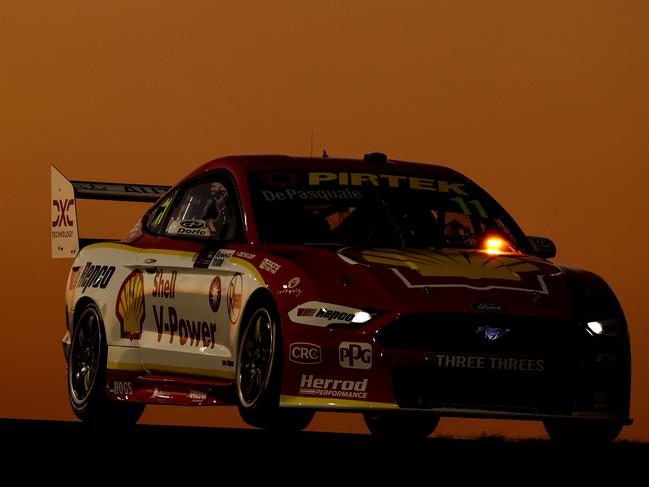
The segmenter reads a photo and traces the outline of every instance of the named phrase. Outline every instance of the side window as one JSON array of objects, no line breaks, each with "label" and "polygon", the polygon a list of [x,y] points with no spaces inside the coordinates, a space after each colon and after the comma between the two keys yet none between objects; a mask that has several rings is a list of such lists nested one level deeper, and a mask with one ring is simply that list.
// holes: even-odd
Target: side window
[{"label": "side window", "polygon": [[152,233],[158,234],[161,232],[164,221],[173,200],[178,192],[175,191],[166,197],[156,205],[150,213],[145,224],[145,229]]},{"label": "side window", "polygon": [[173,208],[164,233],[170,236],[181,236],[213,240],[225,241],[234,239],[238,234],[239,228],[236,193],[233,188],[231,183],[224,175],[213,175],[212,177],[200,180],[185,187],[179,199]]}]

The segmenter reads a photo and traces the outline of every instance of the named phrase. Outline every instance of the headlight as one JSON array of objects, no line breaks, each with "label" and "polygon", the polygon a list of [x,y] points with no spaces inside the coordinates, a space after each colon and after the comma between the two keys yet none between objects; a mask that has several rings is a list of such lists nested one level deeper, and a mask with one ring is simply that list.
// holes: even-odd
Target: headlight
[{"label": "headlight", "polygon": [[602,335],[607,336],[618,336],[626,334],[626,325],[624,320],[613,318],[611,319],[599,320],[589,320],[585,322],[586,329],[591,336],[598,336]]},{"label": "headlight", "polygon": [[587,327],[591,334],[596,335],[600,335],[603,333],[604,329],[603,325],[598,321],[591,321],[587,323]]},{"label": "headlight", "polygon": [[371,311],[340,305],[315,301],[310,301],[297,306],[288,312],[289,318],[295,323],[321,327],[327,327],[331,325],[362,324],[366,323],[373,319],[377,314]]}]

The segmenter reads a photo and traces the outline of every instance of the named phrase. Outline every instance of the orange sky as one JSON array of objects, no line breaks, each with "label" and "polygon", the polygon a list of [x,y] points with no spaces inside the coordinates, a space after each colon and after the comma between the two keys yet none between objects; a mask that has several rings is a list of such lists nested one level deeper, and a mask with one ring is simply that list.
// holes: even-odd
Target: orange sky
[{"label": "orange sky", "polygon": [[[559,247],[558,263],[587,268],[604,276],[619,296],[630,324],[634,357],[632,414],[637,423],[623,432],[625,438],[649,440],[649,331],[646,317],[649,226],[644,222],[649,203],[645,180],[649,174],[649,1],[382,1],[316,1],[244,2],[151,0],[98,2],[0,0],[0,161],[5,178],[0,200],[4,213],[0,246],[4,258],[0,297],[4,317],[0,333],[0,417],[72,419],[67,402],[60,339],[64,332],[63,293],[69,262],[49,260],[49,164],[53,162],[70,178],[171,184],[199,164],[217,156],[240,153],[282,153],[308,156],[310,132],[314,130],[316,154],[326,147],[330,155],[355,157],[371,151],[384,151],[394,158],[448,164],[478,181],[508,209],[528,233],[552,237]],[[145,422],[242,426],[233,408],[189,409],[153,407],[144,415]],[[542,436],[542,427],[537,423],[470,420],[443,420],[438,434]],[[82,233],[125,234],[140,209],[87,206],[80,213]],[[360,416],[319,414],[312,428],[339,431],[365,431]]]}]

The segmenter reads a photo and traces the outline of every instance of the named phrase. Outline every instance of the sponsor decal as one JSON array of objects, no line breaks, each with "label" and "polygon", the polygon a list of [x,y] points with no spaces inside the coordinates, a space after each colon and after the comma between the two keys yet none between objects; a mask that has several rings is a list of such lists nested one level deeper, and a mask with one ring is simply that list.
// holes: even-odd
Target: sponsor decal
[{"label": "sponsor decal", "polygon": [[206,400],[207,398],[207,393],[200,391],[194,390],[190,390],[188,396],[188,397],[191,401],[198,402],[202,402]]},{"label": "sponsor decal", "polygon": [[329,321],[340,321],[351,322],[354,317],[354,313],[350,313],[333,309],[328,309],[322,308],[317,310],[315,317],[320,317]]},{"label": "sponsor decal", "polygon": [[337,200],[362,199],[362,192],[358,190],[352,190],[345,188],[346,189],[324,190],[301,190],[289,189],[273,191],[271,190],[262,190],[262,194],[265,200],[269,202],[274,201],[299,200],[322,200],[326,201]]},{"label": "sponsor decal", "polygon": [[267,258],[264,258],[259,266],[260,268],[261,269],[266,271],[272,274],[276,274],[276,273],[281,267],[281,265],[274,262]]},{"label": "sponsor decal", "polygon": [[351,323],[357,313],[362,310],[353,308],[314,301],[310,301],[296,307],[289,311],[289,318],[295,323],[324,327],[332,323]]},{"label": "sponsor decal", "polygon": [[143,275],[140,270],[133,270],[127,277],[122,284],[117,295],[116,306],[116,315],[120,324],[121,338],[127,338],[131,340],[135,340],[141,338],[143,324],[145,317],[144,282]]},{"label": "sponsor decal", "polygon": [[347,399],[367,399],[367,389],[368,379],[364,379],[359,381],[316,377],[312,374],[302,374],[300,384],[300,394],[305,395],[324,397],[337,397]]},{"label": "sponsor decal", "polygon": [[342,186],[361,186],[368,183],[378,187],[384,187],[419,190],[448,193],[452,192],[459,195],[468,196],[464,189],[465,183],[451,183],[447,181],[435,179],[391,174],[374,174],[370,173],[342,172],[337,173],[331,172],[309,172],[309,186],[318,186],[324,183],[332,183]]},{"label": "sponsor decal", "polygon": [[477,334],[480,334],[489,341],[494,341],[498,340],[511,331],[510,329],[502,328],[495,328],[487,326],[479,326],[476,331]]},{"label": "sponsor decal", "polygon": [[206,225],[204,221],[198,220],[185,220],[180,223],[181,228],[190,229],[204,228]]},{"label": "sponsor decal", "polygon": [[67,229],[73,227],[74,221],[71,216],[71,212],[74,211],[75,202],[74,199],[66,199],[62,200],[52,200],[52,204],[56,211],[56,215],[52,223],[52,238],[66,238],[73,237],[73,229]]},{"label": "sponsor decal", "polygon": [[493,303],[476,303],[472,304],[473,309],[474,308],[481,311],[503,311],[507,310],[507,306],[503,304]]},{"label": "sponsor decal", "polygon": [[303,292],[301,288],[297,288],[293,289],[284,288],[277,292],[278,295],[284,295],[295,298],[299,297],[302,293]]},{"label": "sponsor decal", "polygon": [[212,260],[216,254],[217,250],[211,249],[203,249],[197,256],[192,267],[196,268],[208,268]]},{"label": "sponsor decal", "polygon": [[213,249],[203,249],[197,256],[192,267],[197,268],[208,268],[210,263],[215,255],[217,251]]},{"label": "sponsor decal", "polygon": [[234,324],[237,322],[241,311],[242,303],[243,280],[241,273],[235,273],[229,284],[227,294],[227,305],[230,322]]},{"label": "sponsor decal", "polygon": [[171,399],[172,397],[172,393],[156,388],[154,388],[150,398],[153,399],[159,398],[160,399]]},{"label": "sponsor decal", "polygon": [[115,271],[115,266],[95,265],[91,262],[87,262],[82,272],[77,281],[76,286],[82,289],[82,293],[84,293],[88,287],[105,289],[109,283]]},{"label": "sponsor decal", "polygon": [[180,222],[180,226],[177,230],[177,234],[182,235],[209,236],[211,235],[206,223],[201,220],[184,220]]},{"label": "sponsor decal", "polygon": [[223,266],[229,258],[233,256],[235,252],[234,250],[223,249],[219,249],[214,256],[209,264],[209,268],[219,268]]},{"label": "sponsor decal", "polygon": [[530,372],[543,372],[545,369],[545,361],[542,359],[517,358],[507,357],[473,356],[465,355],[435,354],[432,358],[431,363],[435,366],[441,368],[483,369],[488,370]]},{"label": "sponsor decal", "polygon": [[251,260],[255,258],[257,254],[243,251],[238,251],[236,254],[237,257],[243,258],[249,260]]},{"label": "sponsor decal", "polygon": [[234,365],[234,361],[230,360],[224,360],[226,359],[222,360],[222,366],[227,367],[233,367]]},{"label": "sponsor decal", "polygon": [[[361,252],[366,262],[387,265],[408,288],[463,287],[479,290],[501,289],[549,294],[544,279],[537,266],[519,257],[502,255],[496,256],[478,252],[464,252],[454,251],[442,252],[426,249],[411,250],[391,249],[372,249]],[[485,285],[479,282],[481,279],[500,280],[499,284],[488,283]],[[476,282],[468,284],[466,280]]]},{"label": "sponsor decal", "polygon": [[357,369],[370,369],[372,366],[372,346],[368,343],[342,342],[339,346],[339,365],[344,368]]},{"label": "sponsor decal", "polygon": [[289,361],[302,364],[318,364],[322,362],[321,346],[315,344],[303,342],[297,342],[291,344],[289,348]]},{"label": "sponsor decal", "polygon": [[175,299],[175,287],[177,275],[177,271],[171,271],[169,278],[165,276],[164,271],[156,271],[154,278],[154,288],[152,294],[153,298],[164,298]]},{"label": "sponsor decal", "polygon": [[182,346],[187,345],[197,347],[201,346],[205,348],[214,348],[215,344],[215,337],[217,328],[216,323],[200,320],[188,319],[187,317],[179,315],[175,307],[171,306],[166,307],[153,305],[153,311],[157,332],[157,339],[159,343],[167,334],[169,344],[178,343]]},{"label": "sponsor decal", "polygon": [[106,192],[115,193],[132,193],[148,195],[162,195],[170,188],[166,186],[144,185],[133,185],[113,183],[106,184],[88,183],[75,183],[75,189],[84,191],[85,192],[98,192],[102,193]]},{"label": "sponsor decal", "polygon": [[215,276],[210,284],[208,296],[209,300],[209,304],[212,311],[216,313],[219,310],[221,301],[221,280],[219,276]]},{"label": "sponsor decal", "polygon": [[193,266],[195,268],[219,268],[223,266],[229,258],[233,256],[235,252],[234,250],[222,249],[205,249],[198,254]]},{"label": "sponsor decal", "polygon": [[297,287],[300,283],[300,277],[295,277],[290,279],[287,284],[282,285],[282,289],[277,292],[278,295],[286,295],[295,298],[299,297],[303,293],[302,289]]},{"label": "sponsor decal", "polygon": [[133,386],[132,382],[128,381],[114,381],[108,390],[111,394],[118,395],[133,395],[134,393]]},{"label": "sponsor decal", "polygon": [[316,308],[300,308],[300,306],[297,310],[297,316],[303,317],[314,316],[316,312],[320,311]]}]

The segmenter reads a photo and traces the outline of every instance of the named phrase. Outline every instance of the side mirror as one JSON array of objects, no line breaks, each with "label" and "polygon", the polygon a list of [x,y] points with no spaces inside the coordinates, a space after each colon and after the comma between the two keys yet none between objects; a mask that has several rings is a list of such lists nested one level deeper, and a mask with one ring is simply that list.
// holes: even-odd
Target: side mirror
[{"label": "side mirror", "polygon": [[549,239],[544,237],[532,236],[527,236],[528,240],[530,243],[535,254],[540,257],[545,258],[552,258],[556,256],[557,252],[556,246],[553,241]]}]

